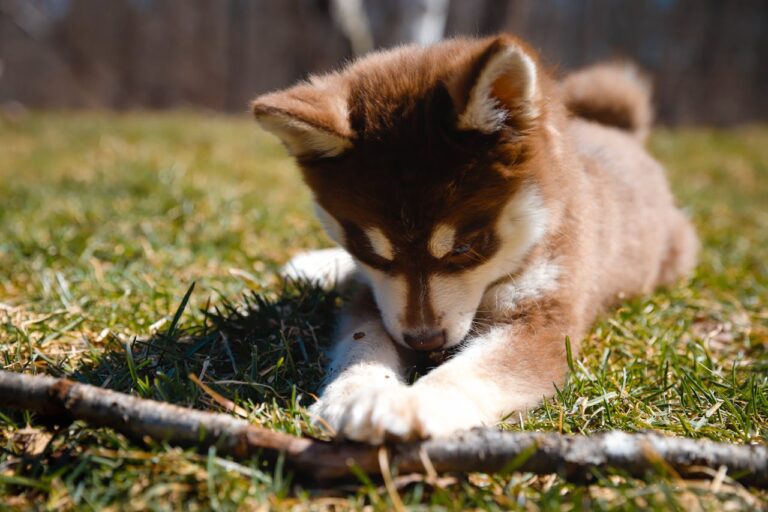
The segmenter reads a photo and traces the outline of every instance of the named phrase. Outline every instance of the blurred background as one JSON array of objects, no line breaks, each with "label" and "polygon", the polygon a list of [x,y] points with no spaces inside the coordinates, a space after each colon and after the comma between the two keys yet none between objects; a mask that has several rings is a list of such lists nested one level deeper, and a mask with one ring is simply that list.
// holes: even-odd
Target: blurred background
[{"label": "blurred background", "polygon": [[768,119],[768,0],[227,0],[0,0],[0,105],[6,109],[43,108],[167,109],[180,107],[245,112],[249,100],[263,91],[284,87],[312,73],[326,71],[355,56],[379,48],[408,42],[427,43],[455,35],[481,35],[504,31],[518,34],[533,44],[558,73],[602,59],[622,57],[634,59],[653,76],[658,120],[666,124],[697,124],[730,125]]}]

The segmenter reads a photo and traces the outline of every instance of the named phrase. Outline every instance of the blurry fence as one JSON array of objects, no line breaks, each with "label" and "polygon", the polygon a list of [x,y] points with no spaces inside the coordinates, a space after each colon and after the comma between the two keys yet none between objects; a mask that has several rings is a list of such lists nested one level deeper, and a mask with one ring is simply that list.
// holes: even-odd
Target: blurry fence
[{"label": "blurry fence", "polygon": [[443,36],[511,31],[530,41],[557,70],[563,71],[605,58],[628,57],[638,61],[655,79],[657,113],[662,122],[727,124],[768,119],[768,0],[231,0],[0,0],[0,103],[16,102],[33,107],[165,108],[183,106],[242,111],[255,94],[290,84],[312,72],[328,70],[370,47],[381,47],[408,41],[428,42]]}]

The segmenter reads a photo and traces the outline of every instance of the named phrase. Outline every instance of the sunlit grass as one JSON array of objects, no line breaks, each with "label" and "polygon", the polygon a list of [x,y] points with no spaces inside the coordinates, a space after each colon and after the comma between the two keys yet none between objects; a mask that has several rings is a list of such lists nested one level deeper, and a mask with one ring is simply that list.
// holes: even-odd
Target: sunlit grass
[{"label": "sunlit grass", "polygon": [[[0,117],[0,364],[7,370],[68,376],[130,393],[216,411],[218,404],[186,377],[190,372],[243,408],[252,422],[290,433],[309,432],[304,407],[313,401],[339,297],[305,285],[282,285],[274,273],[294,252],[328,244],[309,208],[309,195],[282,149],[246,119],[176,112],[172,114],[33,114],[14,119]],[[614,428],[631,431],[653,429],[677,435],[743,443],[768,441],[768,128],[754,127],[728,131],[702,130],[659,131],[652,140],[653,153],[667,165],[674,190],[695,221],[704,242],[701,265],[692,283],[625,304],[597,323],[559,396],[524,416],[510,417],[505,428],[589,433]],[[0,411],[0,508],[124,506],[165,509],[291,507],[310,498],[316,506],[391,508],[387,491],[371,483],[329,492],[295,486],[287,473],[266,468],[257,461],[232,461],[156,445],[137,445],[107,429],[92,429],[77,423],[53,433],[29,415]],[[639,480],[596,474],[597,484],[579,488],[552,476],[513,475],[474,475],[435,487],[419,481],[401,488],[404,502],[456,509],[478,508],[708,509],[757,507],[767,495],[726,482],[713,492],[709,482],[682,483],[667,475]],[[194,281],[195,287],[182,309],[182,299]]]}]

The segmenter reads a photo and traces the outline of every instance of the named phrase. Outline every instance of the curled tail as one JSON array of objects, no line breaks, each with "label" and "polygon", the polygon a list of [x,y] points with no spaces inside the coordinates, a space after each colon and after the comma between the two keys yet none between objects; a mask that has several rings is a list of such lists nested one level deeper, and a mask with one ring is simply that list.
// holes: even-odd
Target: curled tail
[{"label": "curled tail", "polygon": [[650,130],[653,115],[651,105],[651,88],[649,80],[643,76],[635,66],[629,63],[621,62],[617,63],[601,63],[575,72],[565,77],[561,84],[565,104],[569,111],[582,118],[628,131],[641,141],[645,140]]}]

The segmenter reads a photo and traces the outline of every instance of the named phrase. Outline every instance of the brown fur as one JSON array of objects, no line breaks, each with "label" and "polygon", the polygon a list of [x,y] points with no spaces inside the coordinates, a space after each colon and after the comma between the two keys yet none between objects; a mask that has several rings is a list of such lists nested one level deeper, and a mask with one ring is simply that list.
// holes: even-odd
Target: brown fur
[{"label": "brown fur", "polygon": [[[347,126],[333,131],[339,134],[351,131],[352,149],[335,159],[300,157],[301,170],[317,201],[344,226],[351,252],[366,264],[390,273],[403,273],[411,284],[423,281],[422,269],[439,267],[440,272],[462,271],[491,257],[498,245],[492,237],[471,255],[439,262],[425,249],[433,228],[438,221],[457,225],[461,239],[474,238],[495,221],[500,209],[531,171],[525,162],[536,152],[538,139],[525,121],[512,116],[504,133],[489,135],[458,130],[455,125],[456,114],[466,103],[470,88],[483,63],[498,47],[499,41],[494,39],[476,41],[457,39],[416,52],[410,47],[359,60],[341,73],[313,79],[313,84],[333,83],[348,95],[349,117],[334,119],[321,116],[312,104],[317,98],[313,95],[298,101],[312,87],[302,84],[282,93],[264,96],[254,102],[253,109],[257,117],[265,113],[284,110],[324,129]],[[369,226],[381,227],[393,244],[406,254],[393,265],[383,261],[372,252],[361,230]],[[417,297],[424,292],[417,286],[411,286],[408,324],[414,324],[418,313]],[[515,97],[514,84],[500,84],[512,89],[503,93]],[[426,303],[423,313],[432,318],[434,314]],[[532,136],[520,137],[526,129]],[[542,86],[552,87],[547,79]]]},{"label": "brown fur", "polygon": [[598,64],[571,74],[562,81],[563,100],[567,108],[577,116],[609,126],[613,126],[635,134],[640,140],[644,140],[649,132],[653,116],[650,103],[651,89],[649,80],[640,73],[634,65],[626,62],[615,62]]},{"label": "brown fur", "polygon": [[[380,393],[353,375],[358,367],[398,376],[398,363],[379,363],[373,354],[386,342],[368,335],[339,359],[342,372],[329,385],[317,410],[350,437],[378,441],[381,431],[405,437],[435,435],[492,420],[499,415],[535,404],[565,373],[564,337],[569,336],[576,346],[600,310],[628,296],[642,294],[689,274],[695,263],[697,238],[686,217],[676,208],[662,168],[641,145],[650,126],[650,92],[636,73],[615,65],[600,65],[571,75],[558,85],[549,77],[531,49],[510,35],[483,39],[455,39],[428,48],[408,47],[371,55],[338,72],[311,79],[309,83],[258,98],[252,106],[258,120],[273,115],[306,123],[288,126],[293,143],[315,128],[335,134],[342,149],[319,151],[313,146],[292,145],[304,177],[319,204],[337,220],[344,232],[346,249],[363,264],[392,278],[403,277],[408,287],[406,326],[431,330],[445,315],[422,298],[430,295],[430,276],[464,275],[498,256],[504,241],[494,227],[504,206],[525,187],[534,186],[548,215],[546,233],[528,252],[520,264],[493,282],[483,283],[487,290],[478,312],[474,336],[500,336],[505,342],[485,342],[490,351],[480,365],[473,346],[411,387],[393,389],[391,393],[418,393],[407,411],[383,394],[371,402],[371,409],[394,408],[388,420],[358,419],[369,395],[350,402],[352,383],[367,393]],[[495,79],[491,89],[495,105],[507,112],[502,127],[491,133],[458,128],[457,120],[492,59],[509,48],[518,48],[536,64],[536,97],[525,100],[524,65]],[[491,293],[524,278],[530,268],[553,261],[560,271],[555,288],[516,302],[514,307],[500,308]],[[437,259],[426,249],[436,224],[454,225],[457,241],[471,240],[472,252]],[[461,390],[456,414],[432,410],[447,426],[438,426],[423,416],[433,405],[430,393],[438,389]],[[381,230],[397,252],[391,261],[376,253],[364,231],[370,226]],[[376,311],[353,314],[352,324],[376,325]],[[403,436],[392,426],[402,417],[412,418],[411,431]]]}]

